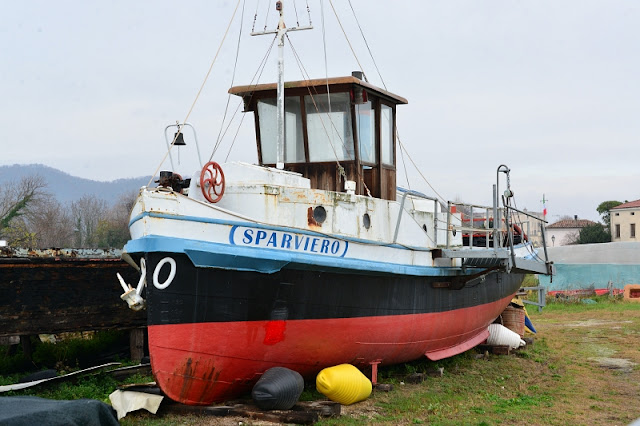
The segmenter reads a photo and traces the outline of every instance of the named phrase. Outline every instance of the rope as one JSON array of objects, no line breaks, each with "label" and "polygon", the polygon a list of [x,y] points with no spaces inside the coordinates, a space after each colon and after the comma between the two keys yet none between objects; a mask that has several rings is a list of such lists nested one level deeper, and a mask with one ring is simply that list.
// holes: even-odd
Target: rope
[{"label": "rope", "polygon": [[255,32],[255,26],[258,14],[258,11],[260,0],[258,0],[256,3],[256,9],[254,15],[252,27],[251,33]]},{"label": "rope", "polygon": [[[305,81],[309,81],[310,77],[303,64],[290,39],[289,41],[291,48],[302,75],[302,77]],[[326,128],[318,107],[315,101],[314,95],[311,91],[311,87],[307,86],[307,90],[317,113],[319,114],[320,121],[327,136],[329,133]],[[332,149],[334,154],[340,175],[346,179],[347,177],[343,167],[340,163],[334,146],[330,143]],[[369,197],[372,197],[371,193],[365,182],[360,169],[356,168],[357,179],[361,182]],[[342,144],[343,148],[347,148],[345,143],[332,120],[330,120],[331,123]],[[314,87],[315,94],[319,96],[319,94]]]},{"label": "rope", "polygon": [[366,75],[364,71],[364,67],[362,66],[348,37],[341,22],[333,4],[332,0],[328,0],[331,6],[335,16],[349,46],[360,69],[365,77],[365,80],[367,80]]},{"label": "rope", "polygon": [[[329,144],[334,154],[340,175],[346,177],[343,166],[340,163],[335,147],[331,142],[330,135],[325,124],[314,97],[310,87],[308,85],[307,88],[308,92],[320,120],[322,126],[329,139]],[[306,81],[310,81],[310,77],[303,65],[301,60],[291,41],[287,35],[288,40],[297,63],[303,76]],[[328,114],[329,122],[330,122],[337,135],[340,140],[342,147],[346,149],[347,147],[338,130]],[[316,90],[316,95],[320,95],[317,92]],[[329,103],[329,109],[330,107],[330,101]]]},{"label": "rope", "polygon": [[268,18],[269,14],[268,15],[269,7],[269,1],[267,1],[267,6],[265,14],[265,16],[264,31],[268,30],[267,29]]},{"label": "rope", "polygon": [[[226,38],[239,6],[241,0],[238,1],[235,8],[224,35],[217,50],[202,84],[199,89],[195,98],[183,122],[186,123],[196,104],[211,73],[213,67],[217,59]],[[152,175],[150,180],[146,186],[150,186],[154,178],[159,171],[163,164],[169,154],[171,147],[173,147],[178,136],[182,130],[183,124],[179,126],[179,127],[175,137],[156,170]]]},{"label": "rope", "polygon": [[[239,54],[241,41],[241,37],[243,30],[243,26],[244,12],[246,0],[243,0],[243,8],[241,14],[240,22],[240,26],[238,34],[236,53],[230,86],[233,87],[234,82],[236,73]],[[222,121],[220,127],[216,142],[214,146],[213,151],[209,160],[211,161],[221,142],[221,136],[224,125],[227,115],[230,101],[231,97],[231,94],[228,94]],[[233,116],[229,124],[230,126]]]},{"label": "rope", "polygon": [[296,18],[296,23],[298,27],[300,26],[298,14],[297,9],[296,2],[297,1],[293,0],[294,9]]},{"label": "rope", "polygon": [[349,4],[350,7],[352,11],[357,24],[368,51],[373,62],[374,66],[385,89],[387,89],[387,87],[381,74],[374,57],[368,43],[355,12],[355,11],[352,5],[351,0],[348,0]]},{"label": "rope", "polygon": [[[274,37],[267,51],[252,78],[250,82],[250,85],[256,86],[259,82],[261,76],[266,66],[267,60],[274,45],[277,37]],[[228,159],[234,145],[240,130],[241,126],[246,115],[243,115],[241,119],[229,149],[225,158],[225,163]],[[226,129],[222,136],[224,138],[232,123],[243,101],[241,100],[238,105]],[[215,150],[212,154],[212,158],[215,153]],[[254,79],[257,81],[253,84]]]},{"label": "rope", "polygon": [[446,204],[445,198],[441,196],[430,183],[422,173],[413,160],[411,156],[404,145],[402,143],[398,135],[397,136],[398,143],[401,147],[401,149],[405,150],[410,161],[423,179],[438,197],[441,202],[445,204]]}]

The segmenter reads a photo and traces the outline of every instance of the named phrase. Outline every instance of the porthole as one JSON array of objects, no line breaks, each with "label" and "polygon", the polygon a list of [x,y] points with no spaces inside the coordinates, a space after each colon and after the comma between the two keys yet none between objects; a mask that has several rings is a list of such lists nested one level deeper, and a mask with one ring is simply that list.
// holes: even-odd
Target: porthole
[{"label": "porthole", "polygon": [[313,213],[313,217],[317,223],[321,224],[322,223],[326,220],[327,213],[325,208],[321,206],[318,206],[314,208]]},{"label": "porthole", "polygon": [[371,225],[371,221],[370,217],[368,213],[365,213],[363,216],[363,225],[365,229],[369,229]]},{"label": "porthole", "polygon": [[426,233],[427,231],[427,229],[426,224],[424,224],[423,223],[422,228]]}]

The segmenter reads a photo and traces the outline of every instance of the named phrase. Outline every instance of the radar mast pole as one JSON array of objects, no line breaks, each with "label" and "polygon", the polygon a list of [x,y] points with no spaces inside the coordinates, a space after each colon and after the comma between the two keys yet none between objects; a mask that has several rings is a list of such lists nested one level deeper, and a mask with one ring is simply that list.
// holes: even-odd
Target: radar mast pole
[{"label": "radar mast pole", "polygon": [[285,142],[284,111],[284,38],[287,32],[292,31],[312,29],[312,25],[307,26],[286,28],[284,21],[283,8],[283,1],[276,1],[276,9],[279,13],[279,22],[276,30],[257,32],[252,32],[251,36],[270,34],[276,34],[278,41],[278,70],[277,93],[277,136],[276,159],[276,168],[281,170],[284,169],[285,157]]}]

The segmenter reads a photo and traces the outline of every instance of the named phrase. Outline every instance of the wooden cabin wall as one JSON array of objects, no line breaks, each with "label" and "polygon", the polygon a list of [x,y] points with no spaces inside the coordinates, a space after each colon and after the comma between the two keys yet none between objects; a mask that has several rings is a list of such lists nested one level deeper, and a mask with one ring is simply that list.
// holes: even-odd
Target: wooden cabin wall
[{"label": "wooden cabin wall", "polygon": [[310,179],[311,188],[339,192],[345,192],[344,187],[345,180],[359,181],[354,163],[341,163],[347,177],[340,176],[338,165],[335,163],[323,163],[297,164],[291,163],[286,165],[286,169],[291,171],[300,173],[305,177]]}]

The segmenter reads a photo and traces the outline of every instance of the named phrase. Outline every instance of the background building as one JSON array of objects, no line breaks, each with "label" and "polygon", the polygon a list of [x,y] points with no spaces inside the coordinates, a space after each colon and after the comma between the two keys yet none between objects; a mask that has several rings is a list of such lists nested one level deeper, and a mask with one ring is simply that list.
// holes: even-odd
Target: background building
[{"label": "background building", "polygon": [[572,244],[576,241],[582,228],[587,226],[596,224],[596,222],[584,219],[578,219],[577,215],[572,219],[561,220],[547,226],[546,231],[547,245],[552,247],[555,246],[560,246]]},{"label": "background building", "polygon": [[640,224],[640,200],[627,202],[611,209],[610,211],[611,235],[612,242],[635,241],[640,241],[640,238],[637,237],[638,228],[638,224]]}]

